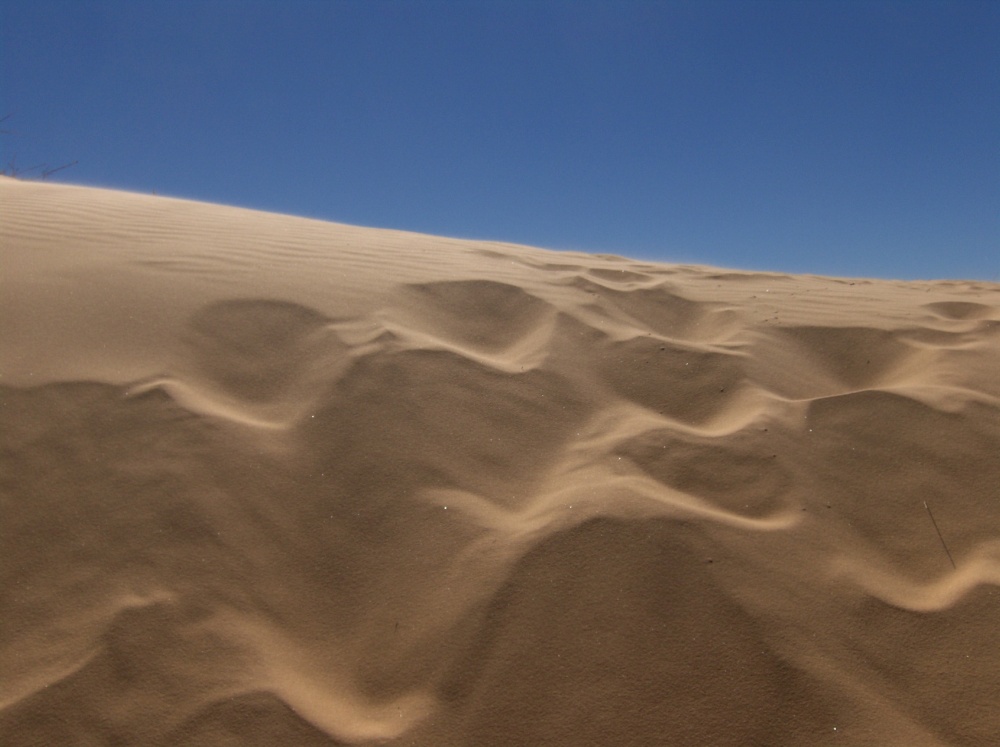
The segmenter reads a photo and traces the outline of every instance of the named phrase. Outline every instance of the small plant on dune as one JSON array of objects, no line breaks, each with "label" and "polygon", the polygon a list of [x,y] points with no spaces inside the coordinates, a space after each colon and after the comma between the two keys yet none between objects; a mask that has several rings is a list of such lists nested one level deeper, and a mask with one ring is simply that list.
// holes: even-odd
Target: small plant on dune
[{"label": "small plant on dune", "polygon": [[[69,168],[79,162],[75,161],[54,167],[44,163],[28,167],[21,167],[16,160],[16,155],[13,155],[6,164],[0,167],[0,176],[5,176],[24,179],[36,178],[45,179],[60,171]],[[15,135],[15,131],[8,129],[0,129],[0,135]],[[12,115],[8,114],[0,118],[0,125],[6,122]]]}]

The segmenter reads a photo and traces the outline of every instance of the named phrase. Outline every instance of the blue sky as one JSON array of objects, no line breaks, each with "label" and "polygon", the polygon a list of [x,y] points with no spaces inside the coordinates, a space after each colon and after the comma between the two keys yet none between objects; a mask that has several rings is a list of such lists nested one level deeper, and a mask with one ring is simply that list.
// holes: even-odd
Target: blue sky
[{"label": "blue sky", "polygon": [[89,0],[0,0],[0,114],[10,114],[0,144],[2,163],[80,162],[57,176],[60,181],[158,193],[359,224],[655,259],[791,272],[901,278],[961,277],[1000,281],[1000,2],[767,1],[613,2],[535,0],[386,2],[199,0],[93,2]]}]

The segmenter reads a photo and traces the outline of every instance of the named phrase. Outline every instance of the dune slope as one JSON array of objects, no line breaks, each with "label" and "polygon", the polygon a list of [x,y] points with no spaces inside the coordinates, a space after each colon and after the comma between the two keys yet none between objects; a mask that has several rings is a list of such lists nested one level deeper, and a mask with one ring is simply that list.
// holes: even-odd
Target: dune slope
[{"label": "dune slope", "polygon": [[353,227],[166,198],[2,178],[0,187],[0,743],[107,745],[991,745],[1000,726],[1000,285],[957,281],[909,283],[724,271]]}]

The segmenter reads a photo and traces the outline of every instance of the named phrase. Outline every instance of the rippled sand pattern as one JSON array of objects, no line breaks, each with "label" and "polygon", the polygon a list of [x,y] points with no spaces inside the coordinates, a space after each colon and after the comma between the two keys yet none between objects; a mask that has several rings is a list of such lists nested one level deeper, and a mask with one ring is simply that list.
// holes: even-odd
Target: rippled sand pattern
[{"label": "rippled sand pattern", "polygon": [[904,283],[724,271],[344,226],[186,201],[1,178],[0,189],[0,745],[32,745],[637,745],[997,745],[1000,720],[1000,286],[983,282]]}]

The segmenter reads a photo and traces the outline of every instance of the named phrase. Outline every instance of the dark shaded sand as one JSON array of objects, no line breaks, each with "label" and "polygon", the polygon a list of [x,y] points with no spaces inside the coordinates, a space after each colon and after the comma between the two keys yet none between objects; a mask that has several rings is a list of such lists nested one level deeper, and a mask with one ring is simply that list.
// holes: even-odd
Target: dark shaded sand
[{"label": "dark shaded sand", "polygon": [[501,745],[998,745],[1000,723],[1000,285],[957,281],[908,283],[723,271],[352,227],[157,197],[0,179],[0,512],[0,745]]}]

